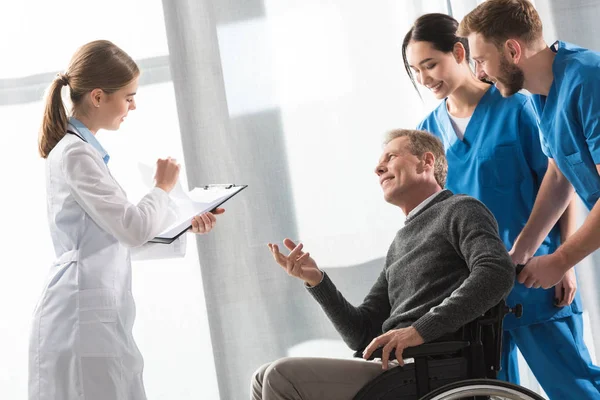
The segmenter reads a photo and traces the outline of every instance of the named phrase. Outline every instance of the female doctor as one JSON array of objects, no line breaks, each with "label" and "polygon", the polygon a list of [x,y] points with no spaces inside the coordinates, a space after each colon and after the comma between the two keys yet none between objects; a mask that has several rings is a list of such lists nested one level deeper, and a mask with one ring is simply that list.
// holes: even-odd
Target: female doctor
[{"label": "female doctor", "polygon": [[[143,360],[131,333],[136,312],[131,290],[131,252],[146,247],[146,242],[168,227],[173,216],[169,211],[169,193],[177,182],[180,167],[174,159],[158,159],[154,187],[138,204],[131,204],[122,189],[112,176],[107,165],[110,158],[94,135],[101,129],[117,130],[130,111],[136,109],[135,98],[140,71],[134,61],[122,50],[109,41],[95,41],[78,48],[64,74],[59,74],[49,88],[39,140],[39,152],[46,162],[47,208],[51,235],[57,259],[52,266],[42,295],[35,310],[30,344],[29,367],[29,399],[141,400],[146,398],[142,378]],[[192,232],[207,233],[215,226],[216,218],[212,213],[193,217]],[[69,86],[72,105],[71,115],[68,119],[61,97],[61,88]],[[214,213],[219,214],[225,210],[219,209]]]},{"label": "female doctor", "polygon": [[[488,207],[497,220],[500,235],[508,251],[529,218],[548,163],[541,147],[537,120],[530,97],[520,93],[505,99],[495,86],[478,80],[469,67],[469,49],[467,40],[456,36],[458,22],[446,14],[426,14],[416,20],[403,41],[403,55],[407,72],[412,81],[414,73],[419,84],[428,88],[442,103],[417,126],[439,137],[445,147],[448,166],[447,188],[456,193],[464,193],[479,199]],[[582,306],[576,287],[575,273],[571,270],[563,280],[553,289],[530,289],[517,282],[507,298],[508,305],[523,304],[523,316],[519,319],[509,314],[504,320],[502,367],[498,378],[519,384],[516,345],[546,393],[552,398],[588,398],[586,386],[592,387],[590,371],[594,370],[588,351],[583,343]],[[559,222],[544,240],[536,255],[552,253],[576,228],[570,205]],[[552,368],[548,368],[548,360],[552,360]],[[565,387],[571,393],[565,397]]]}]

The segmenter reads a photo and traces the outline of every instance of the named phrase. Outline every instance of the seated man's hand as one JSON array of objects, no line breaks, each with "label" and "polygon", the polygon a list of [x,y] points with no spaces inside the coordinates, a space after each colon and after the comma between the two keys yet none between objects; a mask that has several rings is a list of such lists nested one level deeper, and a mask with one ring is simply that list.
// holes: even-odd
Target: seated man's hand
[{"label": "seated man's hand", "polygon": [[189,231],[198,234],[205,234],[211,231],[214,227],[216,223],[216,219],[215,215],[220,215],[226,211],[222,208],[217,208],[214,213],[208,212],[194,217],[191,222],[192,226]]},{"label": "seated man's hand", "polygon": [[288,274],[304,281],[310,286],[316,286],[322,281],[323,274],[318,268],[314,260],[310,257],[310,253],[306,253],[302,252],[303,244],[301,243],[297,245],[290,239],[284,239],[284,245],[292,252],[287,256],[283,255],[276,244],[269,243],[268,246],[276,262],[285,269]]},{"label": "seated man's hand", "polygon": [[397,329],[389,331],[372,340],[370,344],[365,349],[363,353],[363,358],[368,360],[372,352],[378,348],[382,347],[382,367],[385,371],[388,367],[389,356],[391,351],[395,351],[397,361],[401,367],[404,363],[402,356],[404,349],[417,346],[423,344],[424,340],[415,328],[411,326],[411,327]]}]

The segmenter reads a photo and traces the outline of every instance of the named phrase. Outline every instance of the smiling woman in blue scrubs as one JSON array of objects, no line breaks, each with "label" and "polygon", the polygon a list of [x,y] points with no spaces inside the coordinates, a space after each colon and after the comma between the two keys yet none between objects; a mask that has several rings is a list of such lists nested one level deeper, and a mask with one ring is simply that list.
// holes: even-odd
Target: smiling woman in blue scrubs
[{"label": "smiling woman in blue scrubs", "polygon": [[[504,99],[496,87],[480,81],[473,74],[468,64],[469,50],[467,41],[456,36],[458,22],[446,14],[427,14],[419,18],[404,38],[403,55],[407,71],[412,80],[414,74],[418,83],[430,89],[443,102],[419,124],[418,128],[431,132],[441,139],[445,147],[448,164],[447,188],[456,193],[464,193],[480,199],[492,212],[498,221],[500,235],[507,249],[511,249],[514,242],[530,215],[548,165],[548,161],[541,148],[537,121],[531,98],[522,94]],[[575,276],[572,270],[555,289],[530,289],[517,282],[507,299],[508,305],[523,304],[524,316],[518,320],[512,314],[505,318],[501,379],[519,383],[516,349],[517,345],[536,377],[551,398],[563,398],[563,390],[581,377],[569,372],[570,364],[548,367],[549,360],[561,360],[563,348],[569,350],[568,356],[575,362],[589,359],[587,348],[572,345],[574,336],[582,340],[582,330],[572,329],[563,332],[555,325],[581,318],[581,302],[576,290]],[[558,225],[553,227],[537,251],[539,255],[552,253],[574,228],[574,216],[567,211]],[[558,334],[540,335],[541,332],[562,332]],[[556,381],[557,374],[562,375],[562,380]]]}]

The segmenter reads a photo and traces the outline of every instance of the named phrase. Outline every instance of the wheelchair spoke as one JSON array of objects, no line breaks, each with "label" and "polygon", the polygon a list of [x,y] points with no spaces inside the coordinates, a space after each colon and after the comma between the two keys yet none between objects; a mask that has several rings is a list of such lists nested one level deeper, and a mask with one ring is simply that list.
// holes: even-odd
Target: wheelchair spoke
[{"label": "wheelchair spoke", "polygon": [[542,397],[527,389],[510,383],[500,381],[481,379],[476,380],[468,380],[447,385],[425,396],[420,400],[449,400],[472,399],[476,396],[478,398],[496,400],[544,400]]}]

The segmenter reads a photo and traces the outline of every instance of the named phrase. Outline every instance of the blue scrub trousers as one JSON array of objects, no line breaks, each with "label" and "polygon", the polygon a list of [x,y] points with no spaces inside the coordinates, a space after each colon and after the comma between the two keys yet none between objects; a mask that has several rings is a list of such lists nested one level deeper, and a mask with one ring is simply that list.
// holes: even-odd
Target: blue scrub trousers
[{"label": "blue scrub trousers", "polygon": [[579,400],[600,399],[600,368],[593,365],[587,348],[583,340],[583,322],[581,313],[575,313],[568,317],[546,322],[534,324],[504,331],[503,335],[502,368],[498,376],[499,379],[519,384],[519,376],[516,345],[538,381],[551,400],[568,399]]}]

